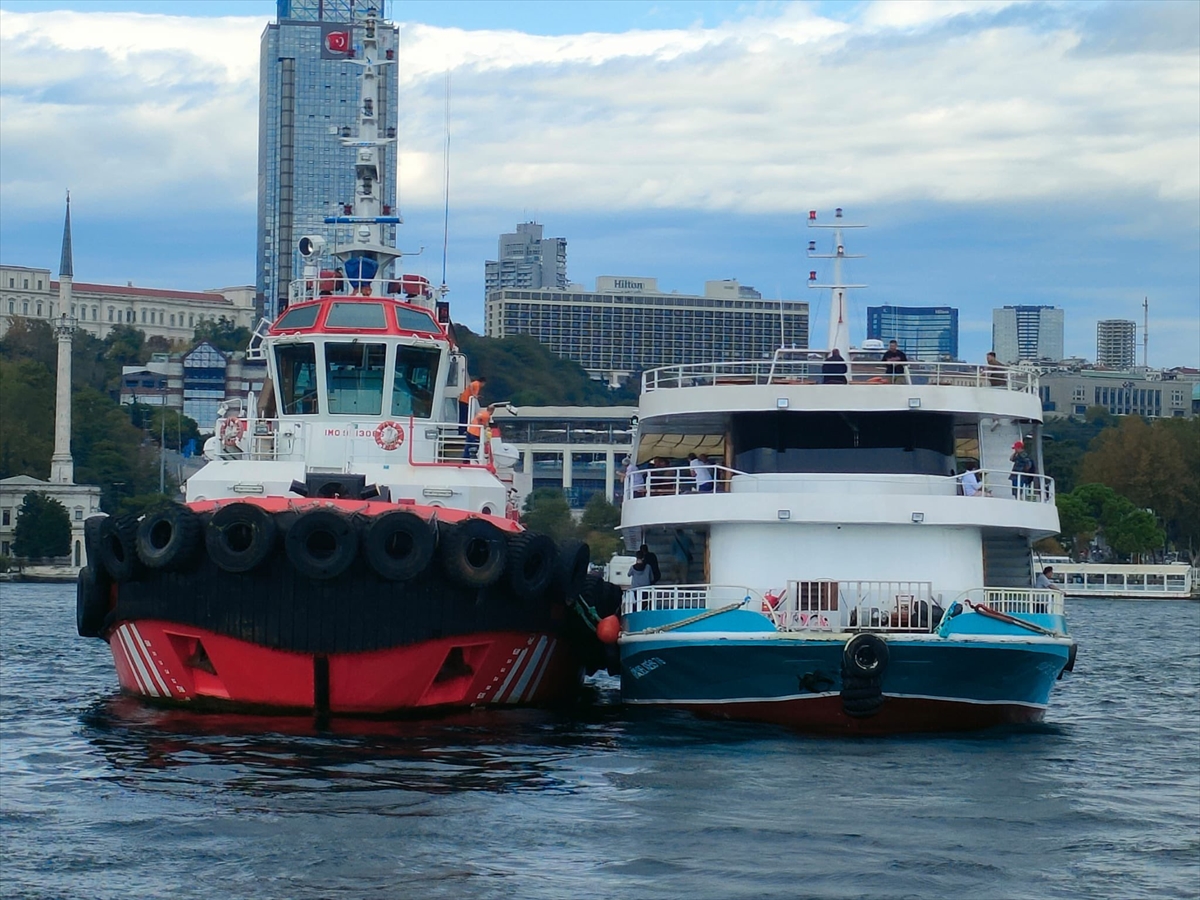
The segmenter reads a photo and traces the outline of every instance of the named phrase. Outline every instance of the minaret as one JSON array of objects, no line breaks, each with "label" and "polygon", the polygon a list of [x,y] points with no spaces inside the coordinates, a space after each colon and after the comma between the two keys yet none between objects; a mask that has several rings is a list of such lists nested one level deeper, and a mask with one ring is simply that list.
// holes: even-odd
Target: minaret
[{"label": "minaret", "polygon": [[51,461],[50,482],[58,484],[73,484],[73,462],[70,445],[71,435],[71,408],[72,342],[76,319],[70,315],[72,292],[73,271],[69,191],[68,193],[59,274],[59,302],[60,316],[55,325],[55,332],[58,342],[54,449]]}]

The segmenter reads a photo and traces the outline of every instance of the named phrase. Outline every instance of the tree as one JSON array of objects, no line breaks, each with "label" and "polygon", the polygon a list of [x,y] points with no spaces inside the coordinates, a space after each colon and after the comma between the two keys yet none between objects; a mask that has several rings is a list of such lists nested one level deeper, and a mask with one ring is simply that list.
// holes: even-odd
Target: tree
[{"label": "tree", "polygon": [[589,546],[591,562],[600,564],[607,563],[622,546],[623,542],[616,529],[620,522],[620,512],[618,508],[607,501],[601,493],[595,493],[589,500],[584,510],[580,524],[580,530]]},{"label": "tree", "polygon": [[1060,521],[1061,535],[1073,552],[1086,547],[1093,536],[1097,527],[1097,521],[1090,513],[1088,504],[1080,497],[1073,493],[1060,493],[1055,495]]},{"label": "tree", "polygon": [[562,491],[554,488],[538,488],[526,497],[521,522],[529,530],[547,534],[557,541],[575,536],[577,530],[566,498]]},{"label": "tree", "polygon": [[249,329],[243,326],[238,326],[225,316],[221,316],[217,321],[203,320],[196,325],[193,336],[193,346],[206,342],[226,353],[245,350],[250,341],[251,333]]},{"label": "tree", "polygon": [[1129,507],[1104,526],[1105,539],[1114,551],[1125,556],[1150,552],[1162,548],[1167,536],[1158,526],[1153,515],[1145,510]]},{"label": "tree", "polygon": [[71,527],[69,515],[65,507],[57,500],[39,492],[32,492],[25,495],[17,513],[12,549],[15,556],[27,558],[56,557],[70,555]]}]

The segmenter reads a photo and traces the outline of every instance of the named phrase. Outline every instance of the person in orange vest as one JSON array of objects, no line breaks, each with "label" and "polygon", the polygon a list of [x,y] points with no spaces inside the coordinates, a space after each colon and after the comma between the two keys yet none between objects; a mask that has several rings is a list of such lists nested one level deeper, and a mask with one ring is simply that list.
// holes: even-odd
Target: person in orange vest
[{"label": "person in orange vest", "polygon": [[490,421],[493,411],[493,407],[489,406],[479,411],[467,429],[463,455],[463,459],[474,459],[478,457],[481,439],[490,441],[491,437]]},{"label": "person in orange vest", "polygon": [[473,397],[478,401],[481,391],[487,380],[485,376],[478,376],[476,379],[472,380],[464,390],[459,394],[459,424],[466,425],[468,420],[470,401]]}]

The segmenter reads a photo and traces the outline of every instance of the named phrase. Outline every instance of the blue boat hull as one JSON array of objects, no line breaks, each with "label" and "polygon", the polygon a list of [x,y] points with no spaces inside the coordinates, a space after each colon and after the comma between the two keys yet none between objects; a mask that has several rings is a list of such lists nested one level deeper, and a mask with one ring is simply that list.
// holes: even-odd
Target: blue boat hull
[{"label": "blue boat hull", "polygon": [[1035,722],[1043,717],[1054,682],[1071,661],[1072,645],[1068,639],[989,640],[980,635],[961,641],[928,635],[885,638],[888,659],[878,683],[879,706],[865,714],[853,695],[862,693],[861,682],[844,676],[843,652],[850,635],[814,637],[679,632],[646,640],[624,640],[621,647],[623,701],[628,703],[677,707],[716,717],[769,722],[809,731],[871,734],[978,729],[1003,724]]}]

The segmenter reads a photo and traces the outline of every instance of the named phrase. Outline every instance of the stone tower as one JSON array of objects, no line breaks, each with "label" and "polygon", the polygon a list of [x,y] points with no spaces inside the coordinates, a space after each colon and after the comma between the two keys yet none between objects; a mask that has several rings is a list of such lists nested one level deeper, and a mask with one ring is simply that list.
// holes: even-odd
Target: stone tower
[{"label": "stone tower", "polygon": [[76,319],[70,314],[71,309],[73,270],[69,191],[68,193],[59,274],[59,309],[60,315],[55,324],[55,333],[58,341],[57,354],[55,429],[54,449],[51,461],[50,482],[58,484],[73,484],[73,459],[71,453],[71,406],[72,342]]}]

